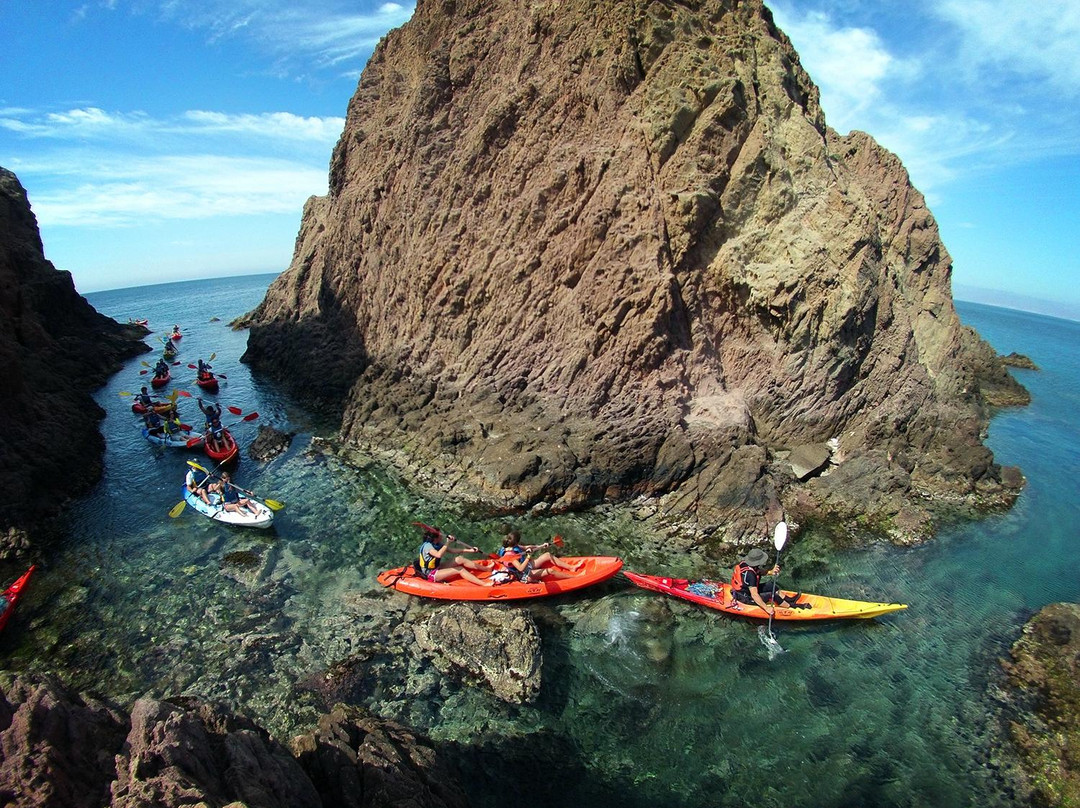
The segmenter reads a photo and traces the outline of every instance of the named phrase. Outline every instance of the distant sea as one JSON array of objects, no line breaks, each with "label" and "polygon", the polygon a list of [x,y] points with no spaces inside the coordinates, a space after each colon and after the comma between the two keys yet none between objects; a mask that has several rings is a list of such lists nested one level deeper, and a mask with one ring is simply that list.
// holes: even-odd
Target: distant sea
[{"label": "distant sea", "polygon": [[[987,690],[1000,680],[999,662],[1032,612],[1053,601],[1080,601],[1080,546],[1074,525],[1080,494],[1080,323],[962,302],[959,315],[1002,353],[1026,353],[1041,369],[1012,371],[1033,394],[1032,406],[997,413],[988,438],[998,462],[1021,466],[1029,484],[1014,509],[976,522],[947,525],[924,547],[838,549],[813,532],[796,537],[783,552],[784,582],[808,592],[909,603],[910,609],[883,618],[809,627],[774,626],[785,653],[770,661],[754,625],[635,589],[621,578],[594,592],[529,605],[541,627],[545,655],[542,696],[535,705],[508,708],[477,687],[454,685],[451,693],[418,686],[432,675],[420,666],[413,681],[373,689],[363,703],[376,713],[402,720],[445,743],[443,753],[463,766],[484,758],[489,765],[467,768],[462,779],[474,805],[689,806],[1016,806],[991,754],[1002,742]],[[259,417],[234,427],[244,451],[261,423],[297,434],[288,453],[264,465],[244,457],[236,474],[240,485],[287,503],[269,532],[230,530],[190,511],[170,519],[189,459],[208,460],[144,442],[129,406],[156,354],[134,359],[96,395],[105,410],[106,474],[100,485],[71,509],[63,546],[45,562],[0,641],[0,658],[6,667],[56,673],[77,687],[125,701],[141,695],[198,695],[225,702],[258,720],[282,740],[313,722],[320,708],[300,683],[355,651],[342,643],[357,598],[405,598],[377,587],[375,573],[408,560],[418,542],[411,520],[436,523],[480,545],[494,545],[497,525],[410,490],[373,462],[360,469],[308,451],[311,438],[335,430],[239,362],[247,334],[230,330],[227,322],[257,306],[273,276],[266,275],[126,289],[86,295],[99,310],[119,320],[149,318],[153,348],[175,322],[183,331],[176,389],[197,394],[189,364],[201,356],[226,376],[217,400]],[[608,508],[572,517],[516,520],[528,541],[562,533],[570,554],[620,554],[632,570],[726,577],[733,559],[675,558],[628,513]],[[183,420],[199,422],[194,400],[181,397]],[[498,765],[511,754],[521,768]],[[256,559],[251,571],[235,560]]]}]

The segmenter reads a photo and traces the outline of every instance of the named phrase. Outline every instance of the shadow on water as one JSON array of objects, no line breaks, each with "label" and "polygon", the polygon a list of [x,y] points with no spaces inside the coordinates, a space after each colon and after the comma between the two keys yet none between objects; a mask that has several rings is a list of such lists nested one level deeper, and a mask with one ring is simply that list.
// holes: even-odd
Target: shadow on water
[{"label": "shadow on water", "polygon": [[[1044,369],[1022,375],[1034,396],[1032,407],[1000,413],[992,424],[989,441],[1000,462],[1021,464],[1030,484],[1015,509],[975,523],[950,525],[926,547],[840,549],[812,532],[796,536],[785,551],[784,574],[793,587],[850,598],[908,602],[909,610],[875,620],[773,628],[786,653],[770,661],[753,624],[634,588],[620,577],[586,594],[529,605],[543,635],[543,690],[537,704],[510,708],[476,687],[438,688],[433,673],[371,651],[363,635],[391,614],[402,634],[428,610],[377,586],[376,572],[408,561],[418,542],[413,520],[436,524],[493,550],[501,520],[472,516],[408,490],[379,466],[351,467],[309,448],[311,438],[333,430],[239,363],[247,337],[226,324],[258,303],[271,277],[261,276],[90,295],[93,305],[119,320],[146,316],[160,332],[179,322],[184,332],[176,384],[194,390],[186,363],[215,352],[214,368],[228,376],[216,400],[261,416],[235,429],[244,451],[263,422],[298,435],[286,454],[264,465],[243,457],[235,477],[240,485],[287,503],[268,532],[229,529],[187,510],[171,520],[189,455],[156,450],[140,438],[124,391],[138,391],[140,360],[133,360],[96,395],[105,411],[105,478],[68,516],[65,542],[43,566],[0,642],[0,653],[12,668],[58,673],[77,687],[124,699],[185,694],[220,700],[251,715],[282,739],[311,724],[324,705],[308,684],[326,668],[348,658],[361,661],[342,690],[378,713],[409,722],[439,740],[461,769],[473,804],[621,806],[953,806],[1014,804],[988,758],[993,738],[987,680],[1028,616],[1047,602],[1078,598],[1077,578],[1053,571],[1076,569],[1080,551],[1069,527],[1080,493],[1070,470],[1080,461],[1077,428],[1080,326],[981,307],[960,310],[1001,352],[1026,352]],[[648,535],[628,513],[612,509],[547,520],[516,518],[527,542],[563,534],[569,554],[612,554],[641,571],[726,576],[733,560],[664,555],[662,537]],[[199,418],[193,400],[180,400],[185,421]]]}]

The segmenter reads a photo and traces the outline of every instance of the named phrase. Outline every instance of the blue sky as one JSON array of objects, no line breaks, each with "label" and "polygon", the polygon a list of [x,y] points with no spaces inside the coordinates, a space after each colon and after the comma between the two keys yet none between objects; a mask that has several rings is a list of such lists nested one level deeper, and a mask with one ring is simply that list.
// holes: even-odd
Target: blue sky
[{"label": "blue sky", "polygon": [[[280,271],[288,265],[306,197],[325,192],[330,154],[364,64],[382,35],[410,18],[412,4],[334,0],[90,0],[86,2],[2,0],[0,14],[5,46],[0,53],[0,165],[15,171],[27,188],[50,260],[72,273],[80,291],[234,274]],[[1080,319],[1080,62],[1080,3],[1068,0],[1023,4],[1008,0],[773,0],[769,4],[820,89],[827,122],[840,132],[863,129],[900,156],[936,216],[954,263],[955,296]]]}]

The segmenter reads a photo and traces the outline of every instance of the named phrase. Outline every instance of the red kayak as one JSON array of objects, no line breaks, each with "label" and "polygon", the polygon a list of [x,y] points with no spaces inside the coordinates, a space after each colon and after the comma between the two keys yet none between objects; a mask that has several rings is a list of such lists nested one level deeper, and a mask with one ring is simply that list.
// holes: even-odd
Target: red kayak
[{"label": "red kayak", "polygon": [[233,437],[227,428],[222,431],[222,439],[218,442],[224,444],[225,448],[221,450],[210,447],[212,442],[208,439],[203,441],[203,449],[208,456],[219,464],[238,459],[238,447]]},{"label": "red kayak", "polygon": [[[525,583],[517,581],[491,587],[481,586],[460,578],[444,582],[435,583],[417,575],[412,565],[384,571],[376,577],[379,583],[410,595],[448,600],[492,601],[535,598],[577,590],[612,578],[622,567],[622,559],[615,557],[588,556],[584,557],[565,557],[561,559],[570,564],[585,562],[581,571],[570,578],[554,579],[533,583]],[[492,571],[502,569],[502,565],[490,559],[481,562],[489,569],[473,573],[485,581]]]},{"label": "red kayak", "polygon": [[160,388],[165,386],[171,380],[171,371],[167,371],[164,376],[154,376],[151,380],[151,385],[155,388]]},{"label": "red kayak", "polygon": [[22,590],[30,578],[36,567],[34,564],[30,569],[19,578],[0,595],[0,631],[4,628],[14,611],[17,602]]},{"label": "red kayak", "polygon": [[217,393],[219,389],[219,383],[217,377],[211,373],[206,376],[197,378],[196,383],[201,389],[209,393]]}]

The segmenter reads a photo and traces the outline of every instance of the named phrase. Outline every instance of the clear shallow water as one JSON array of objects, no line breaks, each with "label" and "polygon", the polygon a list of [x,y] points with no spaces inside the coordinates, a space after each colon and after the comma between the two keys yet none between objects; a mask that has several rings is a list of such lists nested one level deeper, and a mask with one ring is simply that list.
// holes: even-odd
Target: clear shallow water
[{"label": "clear shallow water", "polygon": [[[468,772],[474,804],[501,805],[506,788],[505,756],[522,755],[532,787],[514,790],[517,804],[646,805],[743,805],[827,805],[952,806],[1014,804],[988,760],[993,743],[986,686],[1025,619],[1046,602],[1080,599],[1075,573],[1080,553],[1070,522],[1080,498],[1077,481],[1080,324],[983,306],[959,303],[960,315],[1001,351],[1030,355],[1041,371],[1014,371],[1034,395],[1031,407],[1003,412],[992,421],[989,441],[1000,462],[1021,465],[1030,484],[1012,512],[946,528],[926,547],[839,550],[811,533],[789,543],[782,560],[787,581],[807,591],[912,604],[906,612],[871,621],[809,627],[774,626],[785,653],[770,662],[754,626],[614,582],[594,592],[528,606],[541,624],[545,652],[543,697],[531,708],[508,708],[476,689],[435,687],[427,669],[401,671],[408,685],[368,687],[361,700],[376,712],[408,721],[446,742]],[[260,417],[234,431],[244,451],[262,422],[299,434],[288,453],[264,465],[243,458],[236,479],[241,485],[288,503],[269,532],[241,531],[218,525],[187,510],[170,520],[189,457],[209,467],[206,456],[159,449],[143,441],[122,391],[138,391],[142,358],[133,360],[96,397],[106,411],[106,477],[70,515],[67,542],[41,569],[0,642],[0,660],[9,667],[57,672],[77,686],[125,699],[141,695],[197,694],[227,701],[286,738],[318,714],[317,698],[300,685],[334,662],[363,651],[357,627],[386,604],[397,604],[406,624],[436,607],[382,591],[373,580],[377,571],[407,561],[417,542],[412,520],[437,523],[480,544],[494,545],[497,520],[475,519],[407,490],[374,463],[356,469],[308,449],[311,437],[333,430],[238,362],[247,338],[226,324],[259,303],[271,275],[89,294],[96,308],[120,320],[145,316],[161,334],[180,322],[185,334],[175,375],[183,390],[196,391],[186,364],[216,351],[215,369],[229,376],[217,399]],[[630,568],[676,574],[727,575],[730,562],[669,555],[626,514],[612,511],[549,521],[517,520],[529,540],[562,533],[573,553],[621,554]],[[194,400],[181,400],[184,421],[199,423]]]}]

